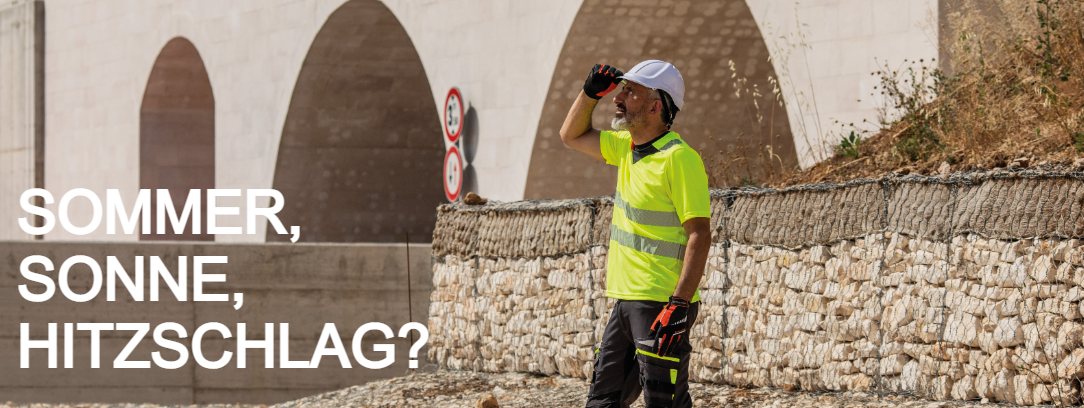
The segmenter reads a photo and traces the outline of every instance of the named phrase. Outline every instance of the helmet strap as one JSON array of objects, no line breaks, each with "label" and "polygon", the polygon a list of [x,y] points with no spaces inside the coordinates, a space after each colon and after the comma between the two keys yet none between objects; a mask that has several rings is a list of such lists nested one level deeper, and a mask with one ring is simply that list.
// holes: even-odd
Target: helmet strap
[{"label": "helmet strap", "polygon": [[665,91],[661,89],[657,89],[663,104],[663,109],[661,113],[661,117],[668,130],[671,128],[678,110],[674,104],[671,96]]}]

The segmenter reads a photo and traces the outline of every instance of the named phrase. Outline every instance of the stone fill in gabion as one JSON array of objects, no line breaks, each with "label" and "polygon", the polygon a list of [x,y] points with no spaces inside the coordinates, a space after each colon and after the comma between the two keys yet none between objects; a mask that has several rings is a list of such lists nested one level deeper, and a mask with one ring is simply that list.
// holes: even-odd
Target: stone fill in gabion
[{"label": "stone fill in gabion", "polygon": [[[692,380],[730,385],[816,391],[868,390],[915,393],[936,400],[989,400],[1023,405],[1079,403],[1084,372],[1084,247],[1079,239],[1084,235],[1084,174],[1024,172],[959,173],[948,177],[890,177],[832,185],[801,186],[782,190],[753,188],[712,191],[713,242],[701,287],[702,309],[693,332]],[[490,372],[534,372],[579,377],[590,376],[594,351],[614,302],[604,296],[605,268],[612,199],[534,201],[471,207],[458,204],[441,206],[433,245],[435,258],[429,328],[429,359],[442,367]]]}]

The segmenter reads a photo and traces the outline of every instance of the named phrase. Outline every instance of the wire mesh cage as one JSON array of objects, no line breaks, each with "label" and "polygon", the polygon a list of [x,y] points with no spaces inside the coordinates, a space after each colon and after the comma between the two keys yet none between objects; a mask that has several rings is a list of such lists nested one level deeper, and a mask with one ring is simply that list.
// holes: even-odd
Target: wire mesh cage
[{"label": "wire mesh cage", "polygon": [[[946,176],[896,176],[775,189],[745,188],[712,191],[712,246],[701,287],[701,314],[691,336],[694,348],[690,379],[739,386],[827,392],[855,390],[909,394],[935,400],[985,400],[1020,405],[1080,405],[1084,369],[1084,320],[1084,249],[1079,240],[1084,233],[1084,173],[1022,170],[959,173]],[[592,371],[593,352],[614,302],[604,296],[605,267],[613,199],[607,198],[535,201],[472,206],[453,204],[440,207],[434,242],[434,289],[430,311],[430,360],[444,367],[495,372],[520,371],[588,377]]]}]

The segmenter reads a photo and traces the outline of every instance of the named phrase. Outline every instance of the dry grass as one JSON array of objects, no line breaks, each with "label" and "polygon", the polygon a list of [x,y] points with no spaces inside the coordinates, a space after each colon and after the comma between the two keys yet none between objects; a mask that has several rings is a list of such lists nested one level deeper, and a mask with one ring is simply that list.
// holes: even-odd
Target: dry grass
[{"label": "dry grass", "polygon": [[1070,163],[1084,155],[1084,0],[981,0],[966,0],[958,11],[949,15],[951,36],[956,39],[950,48],[953,76],[944,76],[940,70],[923,66],[934,62],[921,61],[896,69],[889,67],[872,74],[881,76],[880,90],[886,103],[878,130],[851,150],[839,148],[834,156],[810,168],[795,172],[777,172],[758,184],[776,186],[878,177],[888,172],[932,174],[947,170],[954,171],[1047,163],[1051,164]]}]

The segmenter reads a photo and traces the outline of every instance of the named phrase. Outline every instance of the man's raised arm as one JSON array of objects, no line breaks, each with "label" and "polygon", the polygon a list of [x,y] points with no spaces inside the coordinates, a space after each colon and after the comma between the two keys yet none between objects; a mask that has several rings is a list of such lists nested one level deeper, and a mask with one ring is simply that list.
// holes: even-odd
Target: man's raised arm
[{"label": "man's raised arm", "polygon": [[601,97],[613,90],[620,82],[621,71],[607,65],[595,64],[576,100],[568,113],[560,131],[560,136],[564,144],[600,160],[605,160],[601,154],[600,139],[601,132],[592,127],[591,118],[593,111]]}]

